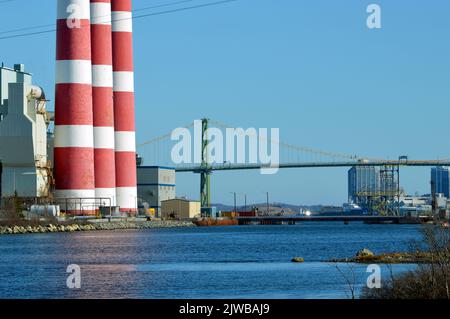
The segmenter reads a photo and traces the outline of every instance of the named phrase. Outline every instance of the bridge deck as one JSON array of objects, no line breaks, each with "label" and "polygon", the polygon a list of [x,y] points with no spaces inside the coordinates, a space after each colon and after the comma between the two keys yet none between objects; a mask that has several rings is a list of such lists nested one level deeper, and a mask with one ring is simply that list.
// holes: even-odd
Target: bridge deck
[{"label": "bridge deck", "polygon": [[[339,162],[315,162],[293,163],[282,163],[277,166],[281,169],[296,168],[314,168],[337,167],[371,166],[403,166],[420,167],[443,166],[450,166],[450,161],[434,160],[382,160],[378,161],[358,162],[353,161]],[[207,167],[204,167],[200,165],[196,165],[178,166],[176,169],[177,172],[191,172],[200,173],[204,171],[216,171],[239,170],[253,170],[265,168],[271,168],[271,166],[260,164],[213,164]]]}]

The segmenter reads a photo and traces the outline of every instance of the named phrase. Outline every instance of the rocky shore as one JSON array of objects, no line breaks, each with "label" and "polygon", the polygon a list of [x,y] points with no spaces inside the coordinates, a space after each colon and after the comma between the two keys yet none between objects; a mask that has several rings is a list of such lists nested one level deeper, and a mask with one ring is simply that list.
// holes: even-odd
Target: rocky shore
[{"label": "rocky shore", "polygon": [[51,224],[43,226],[44,225],[22,226],[0,226],[0,235],[17,234],[44,233],[69,232],[112,230],[127,230],[163,228],[184,227],[196,227],[191,221],[122,221],[115,221],[113,222],[97,222],[93,223],[56,225]]},{"label": "rocky shore", "polygon": [[370,264],[374,263],[387,264],[428,264],[433,262],[432,257],[429,253],[423,252],[418,252],[412,253],[408,252],[394,253],[388,253],[377,255],[367,249],[361,249],[355,256],[351,258],[337,259],[333,259],[328,262],[337,263],[351,263]]}]

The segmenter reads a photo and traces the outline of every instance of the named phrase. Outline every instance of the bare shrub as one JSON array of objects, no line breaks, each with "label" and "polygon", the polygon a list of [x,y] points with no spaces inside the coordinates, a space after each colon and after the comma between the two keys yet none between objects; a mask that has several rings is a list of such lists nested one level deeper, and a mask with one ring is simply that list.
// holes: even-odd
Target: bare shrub
[{"label": "bare shrub", "polygon": [[419,265],[415,271],[409,271],[397,276],[392,275],[390,280],[386,281],[381,289],[372,289],[364,288],[362,292],[361,298],[368,299],[450,299],[450,230],[443,227],[432,225],[426,225],[421,229],[422,238],[421,247],[417,247],[417,250],[430,255],[430,263],[425,265]]}]

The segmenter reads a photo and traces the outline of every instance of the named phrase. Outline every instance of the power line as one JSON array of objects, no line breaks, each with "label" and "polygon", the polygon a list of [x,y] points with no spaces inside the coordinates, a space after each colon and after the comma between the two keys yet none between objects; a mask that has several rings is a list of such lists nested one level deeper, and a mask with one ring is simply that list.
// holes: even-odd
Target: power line
[{"label": "power line", "polygon": [[[137,12],[164,7],[176,5],[185,3],[189,2],[198,1],[196,0],[182,0],[180,1],[176,1],[168,3],[140,8],[132,10],[132,12]],[[30,30],[44,28],[52,27],[56,28],[56,24],[52,23],[53,24],[47,24],[28,27],[22,28],[18,28],[4,31],[0,31],[0,34],[16,33],[17,32]],[[109,15],[107,16],[97,16],[93,18],[99,18],[108,17]],[[8,1],[17,1],[15,0],[5,0]],[[0,3],[2,3],[1,0]]]},{"label": "power line", "polygon": [[182,1],[177,1],[164,4],[150,6],[148,7],[139,8],[132,11],[134,12],[137,12],[146,10],[151,9],[157,8],[170,6],[184,3],[196,1],[197,0],[180,0]]},{"label": "power line", "polygon": [[48,30],[35,32],[25,33],[27,34],[22,34],[11,36],[0,37],[0,40],[15,38],[29,36],[42,34],[47,33],[57,32],[56,31],[55,29],[52,30]]},{"label": "power line", "polygon": [[[184,11],[200,8],[212,6],[234,2],[239,1],[237,0],[221,0],[223,1],[218,1],[209,3],[201,4],[192,6],[169,10],[153,13],[139,15],[132,18],[132,19],[136,19],[151,16],[166,14]],[[123,20],[125,19],[120,19]]]},{"label": "power line", "polygon": [[47,24],[45,25],[41,25],[29,27],[13,29],[4,31],[1,31],[0,34],[16,33],[17,32],[29,30],[38,29],[46,27],[54,27],[57,25],[53,24]]},{"label": "power line", "polygon": [[[167,14],[190,10],[212,6],[224,4],[237,1],[239,0],[221,0],[223,1],[218,1],[196,5],[174,9],[138,15],[131,18],[124,18],[112,20],[111,22],[127,20],[134,20],[147,17]],[[1,40],[16,38],[36,35],[48,33],[56,32],[55,24],[48,24],[50,25],[45,25],[18,29],[0,32],[0,34],[4,34],[33,29],[37,29],[47,27],[53,27],[53,29],[40,31],[31,32],[7,36],[0,37],[0,41]],[[151,8],[155,8],[167,6],[174,5],[187,2],[196,1],[194,0],[184,0],[181,1],[144,8],[138,9],[134,11],[141,11],[146,10]],[[9,1],[15,1],[13,0],[6,0]]]}]

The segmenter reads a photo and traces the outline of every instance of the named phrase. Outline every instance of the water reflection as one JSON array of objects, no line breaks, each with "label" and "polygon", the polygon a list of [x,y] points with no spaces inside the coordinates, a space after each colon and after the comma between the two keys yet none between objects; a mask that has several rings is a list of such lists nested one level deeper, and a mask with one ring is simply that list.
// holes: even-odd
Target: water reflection
[{"label": "water reflection", "polygon": [[[351,224],[346,226],[339,223],[312,223],[295,226],[279,226],[167,229],[140,231],[127,231],[0,236],[0,298],[329,298],[346,297],[346,285],[333,266],[320,262],[328,259],[352,256],[359,249],[366,247],[376,252],[388,252],[408,249],[411,241],[419,237],[419,227],[414,225],[375,225]],[[82,271],[82,288],[78,290],[69,290],[66,285],[67,274],[66,269],[69,264],[79,264]],[[295,256],[302,256],[307,262],[303,264],[293,264],[289,262]],[[365,283],[365,267],[357,266],[361,278],[360,285]],[[395,271],[411,270],[411,265],[395,265]]]}]

